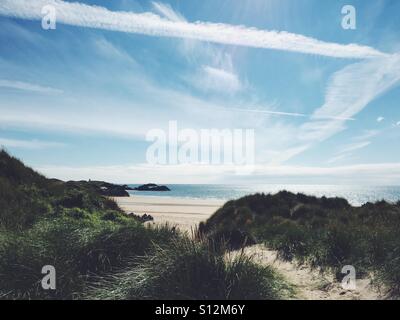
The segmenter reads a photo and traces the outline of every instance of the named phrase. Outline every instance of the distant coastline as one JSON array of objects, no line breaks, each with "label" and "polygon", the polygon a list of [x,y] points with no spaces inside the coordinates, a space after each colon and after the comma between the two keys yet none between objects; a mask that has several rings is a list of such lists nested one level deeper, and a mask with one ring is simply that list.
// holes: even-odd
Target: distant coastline
[{"label": "distant coastline", "polygon": [[[305,185],[283,184],[247,185],[219,185],[205,184],[201,185],[197,184],[165,184],[172,190],[168,192],[159,192],[155,191],[139,192],[132,190],[128,190],[129,195],[133,195],[174,198],[187,199],[207,199],[226,200],[236,199],[250,194],[259,193],[276,193],[280,191],[285,190],[296,193],[302,193],[319,197],[325,196],[328,197],[339,197],[347,199],[349,203],[355,206],[359,206],[369,202],[374,202],[382,200],[390,202],[396,202],[400,200],[400,186],[360,186],[326,185]],[[128,184],[129,187],[134,188],[141,185],[137,184]]]}]

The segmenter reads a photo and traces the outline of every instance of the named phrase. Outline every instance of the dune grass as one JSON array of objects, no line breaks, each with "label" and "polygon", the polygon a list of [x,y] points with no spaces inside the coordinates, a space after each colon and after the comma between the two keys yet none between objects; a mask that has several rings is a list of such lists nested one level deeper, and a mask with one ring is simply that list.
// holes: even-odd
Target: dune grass
[{"label": "dune grass", "polygon": [[[154,242],[167,243],[174,235],[171,230],[159,228],[146,228],[135,220],[120,222],[102,220],[99,215],[95,214],[87,218],[80,218],[62,217],[54,219],[41,220],[28,230],[17,233],[2,233],[3,237],[0,241],[0,279],[2,284],[0,288],[0,297],[12,299],[40,299],[44,298],[65,299],[79,298],[81,293],[92,279],[114,271],[123,266],[127,259],[138,255],[142,255],[151,250]],[[40,282],[43,276],[40,272],[44,265],[53,265],[57,272],[57,289],[48,291],[42,290]]]},{"label": "dune grass", "polygon": [[150,255],[132,260],[134,266],[99,283],[97,288],[93,289],[87,298],[114,299],[142,299],[199,300],[229,300],[266,299],[270,300],[286,298],[294,294],[293,290],[272,268],[254,263],[251,258],[242,254],[235,256],[227,256],[224,248],[206,241],[201,241],[182,235],[165,247],[156,246],[154,252]]},{"label": "dune grass", "polygon": [[339,280],[344,276],[341,272],[342,267],[346,265],[353,265],[356,269],[358,279],[373,274],[376,284],[384,284],[394,298],[399,296],[400,273],[400,203],[392,204],[382,201],[374,204],[368,203],[360,207],[351,207],[346,200],[337,198],[319,198],[286,192],[281,192],[275,195],[258,194],[229,202],[205,223],[201,227],[202,232],[210,239],[228,241],[232,247],[241,247],[249,238],[253,242],[264,243],[269,247],[278,251],[281,258],[289,260],[295,259],[299,262],[333,272]]}]

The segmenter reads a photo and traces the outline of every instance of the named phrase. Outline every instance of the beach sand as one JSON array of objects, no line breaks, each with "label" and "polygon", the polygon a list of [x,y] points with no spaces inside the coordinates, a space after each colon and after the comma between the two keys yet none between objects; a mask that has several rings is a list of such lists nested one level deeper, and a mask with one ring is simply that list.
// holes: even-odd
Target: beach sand
[{"label": "beach sand", "polygon": [[197,226],[202,221],[206,220],[227,201],[222,200],[208,199],[173,198],[171,197],[144,196],[140,195],[135,195],[130,197],[124,197],[114,198],[114,199],[122,209],[128,213],[132,212],[138,215],[148,214],[154,217],[154,223],[163,224],[167,222],[172,225],[176,226],[183,230],[189,231]]}]

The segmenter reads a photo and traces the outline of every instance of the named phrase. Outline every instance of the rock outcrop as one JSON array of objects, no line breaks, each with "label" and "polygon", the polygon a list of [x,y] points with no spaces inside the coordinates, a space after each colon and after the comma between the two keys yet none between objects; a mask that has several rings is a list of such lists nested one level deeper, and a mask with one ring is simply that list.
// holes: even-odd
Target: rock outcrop
[{"label": "rock outcrop", "polygon": [[170,190],[167,186],[159,185],[151,183],[149,184],[141,185],[141,186],[134,188],[134,190],[139,191],[170,191]]}]

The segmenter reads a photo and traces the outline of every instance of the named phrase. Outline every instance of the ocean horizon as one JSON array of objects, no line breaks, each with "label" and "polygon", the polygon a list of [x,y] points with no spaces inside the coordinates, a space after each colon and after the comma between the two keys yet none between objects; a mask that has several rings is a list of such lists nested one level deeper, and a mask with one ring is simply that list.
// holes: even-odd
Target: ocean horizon
[{"label": "ocean horizon", "polygon": [[[172,190],[167,192],[153,191],[127,191],[132,195],[172,197],[182,198],[203,199],[221,199],[226,201],[240,198],[247,195],[258,193],[266,193],[274,194],[280,191],[286,190],[295,193],[302,193],[308,195],[320,197],[336,197],[345,198],[351,204],[355,206],[360,206],[368,202],[374,202],[384,200],[388,202],[395,202],[400,201],[400,186],[371,186],[349,185],[311,185],[289,184],[237,185],[215,184],[165,184]],[[127,184],[131,187],[136,187],[140,184]]]}]

